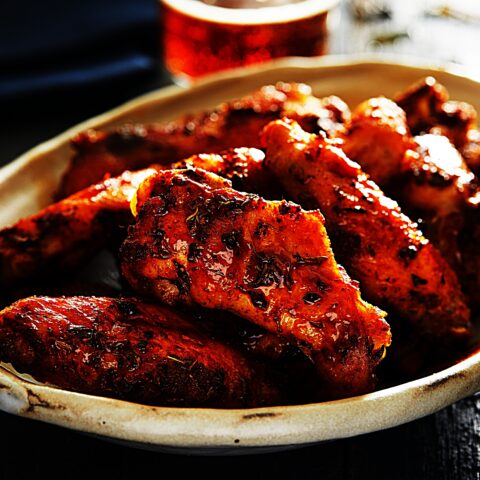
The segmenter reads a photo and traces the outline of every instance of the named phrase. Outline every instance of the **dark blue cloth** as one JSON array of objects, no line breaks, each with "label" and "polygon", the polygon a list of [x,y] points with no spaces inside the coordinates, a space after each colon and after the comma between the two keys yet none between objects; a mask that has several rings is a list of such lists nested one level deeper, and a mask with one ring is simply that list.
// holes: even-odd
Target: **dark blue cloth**
[{"label": "dark blue cloth", "polygon": [[54,97],[68,91],[70,96],[76,93],[97,92],[102,89],[119,86],[153,75],[158,67],[159,59],[158,45],[159,41],[157,0],[3,0],[0,13],[0,102],[17,102],[25,98],[36,98],[48,96]]}]

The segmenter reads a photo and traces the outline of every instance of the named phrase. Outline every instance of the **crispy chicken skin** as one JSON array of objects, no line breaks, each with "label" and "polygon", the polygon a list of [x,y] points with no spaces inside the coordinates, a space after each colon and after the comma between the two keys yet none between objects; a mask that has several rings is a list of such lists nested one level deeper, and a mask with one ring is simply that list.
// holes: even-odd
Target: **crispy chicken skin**
[{"label": "crispy chicken skin", "polygon": [[348,159],[336,143],[306,132],[295,122],[286,119],[270,123],[264,131],[263,138],[267,149],[266,166],[273,171],[292,199],[307,208],[320,208],[324,214],[334,253],[353,278],[360,281],[361,289],[366,298],[413,325],[419,332],[429,336],[448,340],[464,339],[470,332],[469,313],[455,275],[439,253],[422,234],[414,223],[402,213],[396,202],[385,196],[375,183],[353,162]]},{"label": "crispy chicken skin", "polygon": [[230,311],[290,340],[313,360],[325,384],[333,396],[352,395],[370,390],[373,386],[373,373],[390,341],[390,333],[383,312],[361,300],[358,287],[334,261],[320,211],[305,212],[297,205],[283,201],[267,201],[255,195],[244,194],[219,184],[219,177],[200,171],[178,171],[161,172],[142,184],[137,195],[138,217],[121,249],[122,271],[131,286],[139,292],[152,295],[168,304],[182,303]]},{"label": "crispy chicken skin", "polygon": [[405,114],[394,102],[384,97],[369,99],[360,104],[353,112],[351,120],[347,125],[344,134],[337,136],[344,140],[343,149],[347,156],[361,165],[364,169],[381,188],[387,187],[395,182],[406,151],[414,146],[409,130]]},{"label": "crispy chicken skin", "polygon": [[113,176],[121,174],[125,170],[134,170],[147,167],[154,163],[164,166],[198,153],[215,153],[232,147],[260,147],[259,134],[261,130],[269,121],[285,116],[297,119],[307,130],[317,131],[321,129],[333,135],[342,128],[342,124],[349,117],[349,110],[345,103],[335,96],[319,99],[312,96],[310,87],[304,84],[288,83],[279,83],[275,85],[265,86],[246,97],[222,104],[210,111],[187,115],[177,120],[164,124],[140,125],[125,125],[110,131],[89,130],[81,133],[72,139],[72,146],[75,152],[70,165],[64,175],[58,195],[62,198],[101,180],[107,173]]},{"label": "crispy chicken skin", "polygon": [[459,243],[459,236],[467,224],[468,211],[472,209],[469,199],[476,191],[475,176],[466,165],[462,157],[446,136],[428,134],[415,137],[416,148],[407,151],[402,165],[401,178],[394,190],[394,195],[410,214],[422,218],[427,236],[459,274],[461,279],[462,265],[462,249]]},{"label": "crispy chicken skin", "polygon": [[36,214],[21,220],[14,225],[0,230],[0,285],[6,285],[53,270],[63,270],[78,267],[106,244],[119,227],[128,225],[132,219],[129,209],[129,203],[140,183],[149,175],[156,171],[152,169],[146,169],[138,172],[124,172],[120,177],[108,179],[84,190],[48,207]]},{"label": "crispy chicken skin", "polygon": [[436,123],[436,118],[437,112],[440,112],[443,104],[448,100],[449,96],[447,89],[442,85],[436,81],[434,77],[429,76],[422,79],[406,88],[405,90],[396,94],[394,100],[407,115],[409,127],[416,134],[424,132]]},{"label": "crispy chicken skin", "polygon": [[233,188],[242,191],[259,194],[264,197],[281,197],[281,193],[277,191],[276,184],[272,180],[271,174],[264,168],[264,161],[265,155],[263,151],[255,148],[247,148],[246,147],[229,149],[224,151],[219,154],[202,154],[194,155],[184,160],[179,161],[170,167],[174,169],[199,168],[216,174],[232,181]]},{"label": "crispy chicken skin", "polygon": [[426,134],[414,137],[414,148],[406,152],[406,158],[402,160],[400,175],[403,179],[402,183],[406,188],[403,193],[409,200],[411,207],[426,211],[435,211],[437,215],[447,214],[460,209],[467,204],[469,198],[476,192],[475,176],[465,163],[462,157],[446,136]]},{"label": "crispy chicken skin", "polygon": [[[126,227],[133,219],[130,210],[130,203],[137,188],[145,178],[155,172],[154,167],[135,172],[125,172],[119,177],[111,178],[77,193],[27,218],[21,220],[13,226],[0,230],[0,285],[6,285],[44,273],[44,270],[59,271],[78,267],[106,245],[120,226]],[[239,148],[226,151],[221,154],[201,154],[179,162],[175,166],[188,167],[198,166],[206,170],[212,171],[232,180],[238,189],[250,191],[257,191],[269,196],[274,195],[274,186],[270,179],[270,174],[263,167],[264,153],[257,149]]]},{"label": "crispy chicken skin", "polygon": [[255,363],[239,350],[213,339],[184,316],[166,307],[145,303],[134,298],[116,299],[101,297],[31,297],[15,303],[0,313],[0,360],[11,363],[18,371],[31,373],[37,379],[60,387],[85,393],[114,397],[142,403],[171,406],[236,408],[269,405],[279,402],[279,394],[275,386],[271,385],[261,366]]},{"label": "crispy chicken skin", "polygon": [[[384,99],[379,104],[375,98],[361,104],[353,113],[351,122],[342,138],[344,151],[360,164],[376,183],[380,182],[386,193],[397,200],[407,214],[415,218],[421,218],[426,236],[440,251],[457,273],[471,305],[480,305],[480,293],[470,287],[473,272],[470,264],[479,262],[470,255],[463,255],[465,249],[473,253],[476,247],[468,245],[468,238],[474,239],[475,235],[467,235],[464,231],[473,213],[469,199],[477,190],[477,179],[447,136],[437,134],[424,134],[411,137],[404,112],[392,100]],[[405,97],[404,106],[412,117],[411,126],[416,132],[432,121],[426,113],[440,108],[446,97],[446,91],[436,83],[427,84]],[[376,105],[373,115],[364,115],[370,111],[368,107],[372,102]]]},{"label": "crispy chicken skin", "polygon": [[446,135],[460,152],[471,170],[478,175],[480,174],[480,134],[477,123],[477,113],[471,104],[464,102],[450,101],[447,89],[432,77],[426,77],[396,95],[395,99],[398,104],[406,113],[409,126],[414,134],[427,133]]}]

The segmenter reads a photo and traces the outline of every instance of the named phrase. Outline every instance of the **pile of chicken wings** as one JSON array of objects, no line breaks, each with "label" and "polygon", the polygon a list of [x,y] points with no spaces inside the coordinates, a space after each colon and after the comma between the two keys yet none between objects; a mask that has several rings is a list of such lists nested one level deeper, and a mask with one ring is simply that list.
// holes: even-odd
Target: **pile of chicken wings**
[{"label": "pile of chicken wings", "polygon": [[[447,89],[429,76],[392,98],[370,98],[352,110],[338,97],[316,98],[306,84],[283,83],[266,86],[244,98],[225,103],[211,111],[191,114],[166,124],[129,124],[110,130],[87,130],[71,140],[75,152],[57,192],[57,203],[0,231],[0,285],[16,293],[15,302],[0,312],[0,360],[41,381],[69,390],[156,405],[196,407],[239,408],[321,401],[367,393],[382,385],[392,370],[418,376],[433,360],[452,361],[454,352],[466,352],[472,335],[471,315],[480,307],[480,193],[477,187],[480,170],[480,134],[472,105],[449,100]],[[69,277],[105,249],[114,253],[122,283],[121,291],[74,292],[22,297],[22,284],[40,285],[46,274],[68,281]]]}]

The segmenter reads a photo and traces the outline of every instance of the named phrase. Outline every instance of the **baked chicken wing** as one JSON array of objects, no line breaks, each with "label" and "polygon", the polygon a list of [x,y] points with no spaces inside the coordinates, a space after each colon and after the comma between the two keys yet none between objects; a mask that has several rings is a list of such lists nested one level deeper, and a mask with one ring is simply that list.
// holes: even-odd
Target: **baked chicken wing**
[{"label": "baked chicken wing", "polygon": [[347,156],[360,164],[363,168],[382,189],[394,183],[400,169],[406,151],[414,145],[409,131],[405,114],[394,102],[384,97],[369,99],[360,104],[354,111],[345,131],[338,135],[344,142],[342,147]]},{"label": "baked chicken wing", "polygon": [[[386,99],[371,99],[363,103],[353,112],[352,120],[341,137],[344,151],[364,169],[392,197],[398,200],[404,211],[414,218],[421,218],[424,232],[458,274],[471,305],[480,305],[480,295],[477,290],[471,288],[472,262],[476,264],[480,261],[471,257],[477,247],[468,244],[476,235],[467,235],[464,229],[470,230],[469,219],[474,215],[470,197],[476,193],[477,179],[447,136],[437,134],[426,134],[411,136],[405,114],[393,101]],[[430,86],[426,84],[416,92],[412,93],[405,106],[413,119],[408,121],[415,130],[423,128],[429,118],[427,113],[441,105],[446,95],[442,87],[435,83]],[[468,255],[464,254],[465,249],[473,253]]]},{"label": "baked chicken wing", "polygon": [[409,86],[403,91],[396,94],[394,100],[406,114],[408,118],[408,124],[414,134],[419,134],[424,132],[436,124],[437,113],[441,111],[443,105],[449,98],[448,90],[433,77],[428,76]]},{"label": "baked chicken wing", "polygon": [[414,223],[402,213],[396,202],[385,196],[375,183],[360,169],[359,165],[349,160],[336,143],[304,131],[293,121],[286,119],[273,122],[266,127],[263,137],[267,149],[266,164],[277,177],[292,199],[307,208],[320,208],[324,215],[335,255],[354,279],[360,281],[361,289],[366,298],[413,325],[417,330],[427,336],[453,341],[467,337],[470,331],[469,314],[455,274],[439,253],[422,234]]},{"label": "baked chicken wing", "polygon": [[[130,209],[130,203],[138,187],[145,178],[155,172],[155,167],[134,172],[125,172],[119,177],[111,178],[81,191],[27,218],[21,220],[14,225],[0,230],[0,285],[8,285],[19,280],[37,276],[46,271],[60,271],[77,267],[107,244],[114,234],[131,223],[133,219]],[[274,196],[275,186],[263,165],[264,152],[251,148],[237,148],[217,154],[203,154],[194,156],[177,163],[173,167],[190,167],[198,166],[232,180],[239,190],[256,191],[268,196]]]},{"label": "baked chicken wing", "polygon": [[373,387],[373,372],[390,342],[390,332],[382,311],[362,301],[357,286],[334,261],[320,211],[305,212],[297,205],[283,201],[267,201],[255,195],[241,193],[219,184],[217,176],[201,171],[163,171],[142,184],[137,194],[137,219],[121,249],[122,271],[130,285],[140,293],[152,295],[168,304],[182,303],[230,311],[290,340],[312,359],[330,392],[338,396],[365,392]]},{"label": "baked chicken wing", "polygon": [[342,128],[343,122],[348,118],[349,110],[345,103],[335,96],[319,99],[312,96],[310,87],[304,84],[286,83],[266,86],[246,97],[222,104],[210,111],[187,115],[177,120],[164,124],[140,125],[126,125],[109,131],[89,130],[78,135],[71,141],[75,154],[63,178],[59,193],[59,197],[64,197],[99,181],[108,173],[113,176],[121,174],[125,170],[134,170],[147,167],[155,163],[164,166],[198,153],[213,153],[235,147],[260,147],[259,134],[261,130],[269,121],[285,116],[295,118],[307,129],[316,131],[321,129],[333,135]]},{"label": "baked chicken wing", "polygon": [[463,159],[446,136],[427,134],[414,137],[416,148],[407,151],[401,167],[401,178],[393,192],[395,196],[410,214],[422,218],[425,231],[428,237],[461,276],[462,262],[462,249],[459,243],[459,236],[466,225],[468,211],[473,208],[469,200],[476,190],[475,176],[466,165]]},{"label": "baked chicken wing", "polygon": [[14,225],[0,230],[0,285],[8,285],[22,279],[27,279],[49,271],[70,269],[78,266],[107,244],[119,227],[128,225],[133,218],[129,210],[129,204],[137,188],[145,178],[156,171],[152,169],[146,169],[138,172],[124,172],[120,177],[112,178],[84,190],[48,207],[36,214],[21,220]]},{"label": "baked chicken wing", "polygon": [[259,194],[264,197],[281,197],[281,194],[269,171],[265,168],[264,163],[265,153],[259,149],[241,147],[243,148],[234,148],[223,151],[219,154],[202,154],[194,155],[184,160],[179,161],[171,166],[172,169],[199,168],[216,174],[232,181],[233,188],[242,191]]},{"label": "baked chicken wing", "polygon": [[409,126],[414,134],[427,133],[433,133],[447,136],[450,140],[461,153],[470,169],[476,174],[480,175],[480,134],[477,123],[477,113],[470,103],[449,100],[449,94],[446,88],[432,77],[427,77],[412,85],[404,91],[396,95],[395,99],[398,104],[406,113]]},{"label": "baked chicken wing", "polygon": [[146,303],[136,299],[115,299],[103,297],[31,297],[15,303],[0,313],[0,359],[13,365],[18,371],[30,373],[37,379],[60,387],[85,393],[114,397],[142,403],[170,406],[211,407],[231,408],[269,405],[279,402],[279,391],[260,365],[254,362],[239,350],[213,339],[183,315],[168,308]]}]

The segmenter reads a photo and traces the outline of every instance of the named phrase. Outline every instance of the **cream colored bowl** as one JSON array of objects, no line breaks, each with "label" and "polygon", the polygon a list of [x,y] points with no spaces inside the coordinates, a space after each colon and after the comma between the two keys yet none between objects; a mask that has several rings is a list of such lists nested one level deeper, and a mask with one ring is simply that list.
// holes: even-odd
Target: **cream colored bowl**
[{"label": "cream colored bowl", "polygon": [[[5,367],[0,367],[0,409],[15,414],[63,426],[128,444],[164,451],[180,451],[199,454],[214,453],[224,454],[261,452],[348,437],[391,427],[428,415],[480,389],[480,352],[456,365],[427,377],[370,394],[344,400],[305,405],[241,410],[171,408],[144,406],[122,401],[74,393],[34,383],[20,378]],[[171,87],[148,94],[107,113],[86,122],[33,149],[0,171],[0,225],[6,225],[45,206],[49,201],[70,156],[69,137],[86,128],[116,125],[128,121],[150,122],[171,119],[183,113],[212,107],[222,101],[243,95],[262,85],[278,81],[302,81],[312,85],[318,96],[337,94],[353,105],[370,96],[391,95],[423,76],[433,74],[450,89],[452,98],[466,100],[480,110],[480,82],[456,71],[409,64],[325,58],[306,60],[293,59],[213,77],[186,90]]]}]

